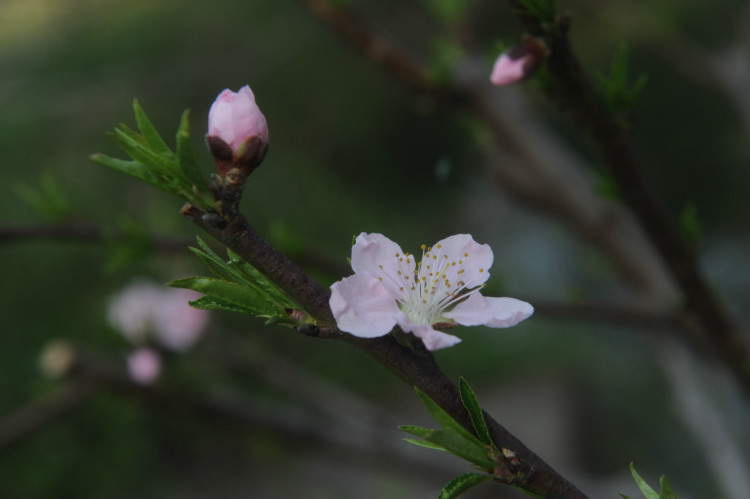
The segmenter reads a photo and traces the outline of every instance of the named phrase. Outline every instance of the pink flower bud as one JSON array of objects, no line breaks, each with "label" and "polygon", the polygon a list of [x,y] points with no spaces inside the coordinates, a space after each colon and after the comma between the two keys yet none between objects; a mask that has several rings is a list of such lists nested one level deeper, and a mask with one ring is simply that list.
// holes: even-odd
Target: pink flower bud
[{"label": "pink flower bud", "polygon": [[209,109],[207,141],[208,146],[216,160],[219,171],[223,177],[231,167],[241,167],[247,174],[260,164],[268,148],[269,138],[267,123],[265,118],[255,101],[254,95],[249,86],[245,85],[237,93],[227,89],[222,91]]},{"label": "pink flower bud", "polygon": [[152,384],[158,378],[161,371],[161,358],[155,351],[148,348],[139,348],[131,353],[127,358],[128,370],[131,377],[135,382],[144,385]]},{"label": "pink flower bud", "polygon": [[494,65],[490,78],[491,83],[498,86],[506,85],[520,81],[533,75],[547,55],[547,48],[543,41],[529,37],[523,44],[514,46],[506,50],[499,56]]}]

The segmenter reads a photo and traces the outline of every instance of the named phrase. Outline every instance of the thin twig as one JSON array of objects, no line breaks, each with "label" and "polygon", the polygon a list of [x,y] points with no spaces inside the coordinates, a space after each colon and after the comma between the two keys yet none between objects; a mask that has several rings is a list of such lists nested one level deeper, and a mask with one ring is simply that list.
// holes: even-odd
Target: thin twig
[{"label": "thin twig", "polygon": [[195,242],[188,238],[180,237],[146,236],[135,236],[122,231],[105,232],[95,225],[84,221],[75,221],[50,224],[10,225],[0,226],[0,245],[41,240],[47,240],[67,242],[102,243],[111,242],[126,243],[135,239],[147,241],[151,248],[161,252],[173,252],[184,251],[186,247]]}]

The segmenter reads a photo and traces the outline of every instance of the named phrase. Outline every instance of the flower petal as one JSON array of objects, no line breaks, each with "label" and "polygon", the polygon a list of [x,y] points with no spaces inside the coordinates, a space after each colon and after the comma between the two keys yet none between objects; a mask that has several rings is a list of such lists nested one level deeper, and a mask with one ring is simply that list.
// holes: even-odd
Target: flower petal
[{"label": "flower petal", "polygon": [[429,325],[413,323],[406,314],[402,313],[398,315],[398,323],[402,330],[406,332],[410,332],[422,340],[427,350],[432,351],[453,346],[462,341],[458,337],[441,332],[436,330]]},{"label": "flower petal", "polygon": [[525,69],[526,59],[525,57],[513,59],[506,51],[499,56],[494,65],[490,78],[491,83],[498,86],[505,85],[517,82],[523,79],[526,75]]},{"label": "flower petal", "polygon": [[331,287],[332,294],[329,303],[339,329],[360,337],[375,337],[382,336],[390,332],[396,323],[396,317],[400,312],[397,304],[391,293],[379,280],[368,273],[359,273],[343,279],[335,283]]},{"label": "flower petal", "polygon": [[451,267],[458,273],[450,281],[463,281],[465,287],[471,289],[484,283],[489,277],[489,269],[493,263],[494,255],[489,245],[476,243],[470,234],[457,234],[446,238],[436,243],[429,252],[439,260],[447,256],[447,259],[451,264],[456,261],[456,265]]},{"label": "flower petal", "polygon": [[458,304],[450,311],[443,314],[447,318],[451,319],[462,325],[469,326],[483,325],[498,328],[512,326],[532,315],[533,307],[529,303],[513,298],[484,297],[475,292],[466,300]]},{"label": "flower petal", "polygon": [[363,232],[358,236],[352,249],[352,267],[355,273],[368,272],[377,277],[381,278],[382,283],[390,290],[394,298],[403,296],[402,288],[405,284],[404,278],[412,278],[416,264],[412,255],[406,256],[399,245],[381,234],[376,233],[368,234]]}]

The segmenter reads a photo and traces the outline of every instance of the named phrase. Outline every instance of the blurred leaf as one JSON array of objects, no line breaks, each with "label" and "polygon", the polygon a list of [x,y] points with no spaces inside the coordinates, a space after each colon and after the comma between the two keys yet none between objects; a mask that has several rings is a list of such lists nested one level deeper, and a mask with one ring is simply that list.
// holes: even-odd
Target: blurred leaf
[{"label": "blurred leaf", "polygon": [[554,0],[520,0],[520,2],[527,10],[531,14],[545,24],[550,25],[554,24],[556,15],[556,8]]},{"label": "blurred leaf", "polygon": [[688,243],[694,246],[698,245],[700,241],[702,230],[701,224],[697,215],[697,208],[694,203],[690,203],[683,208],[680,219],[680,223],[683,234]]},{"label": "blurred leaf", "polygon": [[459,45],[452,40],[440,38],[433,43],[432,51],[431,64],[429,70],[430,78],[437,83],[444,84],[449,82],[452,77],[455,64],[461,55]]},{"label": "blurred leaf", "polygon": [[40,175],[39,180],[39,186],[35,187],[25,184],[20,184],[15,187],[16,194],[20,197],[42,218],[53,220],[59,220],[68,217],[72,212],[70,203],[52,174],[45,172]]},{"label": "blurred leaf", "polygon": [[120,220],[117,225],[124,237],[109,237],[108,242],[112,249],[108,256],[105,266],[105,272],[112,274],[121,269],[139,260],[141,260],[153,251],[153,243],[151,237],[142,225],[132,218],[127,217]]},{"label": "blurred leaf", "polygon": [[465,0],[423,0],[423,2],[430,11],[439,19],[448,24],[454,23],[460,19],[464,14],[466,10],[466,4]]},{"label": "blurred leaf", "polygon": [[478,437],[484,444],[495,447],[486,424],[483,413],[475,394],[465,379],[462,376],[459,380],[459,390],[462,403],[469,413],[473,426]]},{"label": "blurred leaf", "polygon": [[599,72],[595,75],[600,86],[603,98],[607,106],[613,113],[624,114],[630,111],[647,84],[648,78],[646,74],[640,74],[632,85],[629,85],[628,50],[627,44],[623,43],[619,47],[610,65],[609,73]]},{"label": "blurred leaf", "polygon": [[619,189],[612,175],[608,170],[601,166],[595,166],[594,169],[596,176],[594,188],[598,195],[606,199],[617,201],[621,199]]},{"label": "blurred leaf", "polygon": [[456,477],[452,480],[444,487],[439,496],[439,499],[453,499],[473,487],[492,479],[492,475],[472,473],[466,473]]}]

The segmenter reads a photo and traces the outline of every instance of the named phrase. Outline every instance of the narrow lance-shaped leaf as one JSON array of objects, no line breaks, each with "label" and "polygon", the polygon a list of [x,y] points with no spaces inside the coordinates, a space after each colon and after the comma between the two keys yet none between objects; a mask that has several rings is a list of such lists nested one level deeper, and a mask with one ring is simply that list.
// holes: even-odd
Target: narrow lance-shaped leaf
[{"label": "narrow lance-shaped leaf", "polygon": [[416,392],[420,398],[423,404],[427,409],[435,420],[444,428],[453,430],[465,439],[473,442],[478,445],[485,445],[449,415],[449,414],[426,394],[418,388],[414,387]]},{"label": "narrow lance-shaped leaf", "polygon": [[636,483],[646,499],[660,499],[660,495],[655,492],[643,479],[637,472],[634,467],[633,463],[631,463],[630,466],[631,473]]},{"label": "narrow lance-shaped leaf", "polygon": [[476,433],[480,440],[486,444],[496,448],[492,439],[485,421],[483,413],[475,394],[465,379],[462,376],[459,380],[459,390],[461,399],[464,406],[467,410],[469,414]]},{"label": "narrow lance-shaped leaf", "polygon": [[174,155],[168,146],[159,134],[136,99],[133,100],[133,108],[138,128],[146,142],[155,153],[168,157],[172,159],[176,159]]},{"label": "narrow lance-shaped leaf", "polygon": [[444,487],[439,496],[439,499],[453,499],[473,487],[492,479],[492,476],[487,474],[466,473],[456,477]]},{"label": "narrow lance-shaped leaf", "polygon": [[488,447],[475,439],[471,440],[467,438],[452,428],[443,429],[435,431],[425,436],[425,440],[438,445],[444,448],[449,452],[458,456],[488,471],[494,469],[497,464],[488,454]]},{"label": "narrow lance-shaped leaf", "polygon": [[299,308],[299,305],[295,302],[275,284],[253,266],[239,256],[230,249],[227,249],[227,253],[230,259],[231,264],[248,279],[258,286],[271,297],[281,306],[288,308]]},{"label": "narrow lance-shaped leaf", "polygon": [[201,277],[192,277],[172,281],[168,284],[173,287],[190,289],[250,311],[254,315],[266,317],[286,317],[285,311],[274,306],[259,290],[240,284],[213,278]]},{"label": "narrow lance-shaped leaf", "polygon": [[208,192],[208,187],[204,177],[201,173],[197,162],[190,134],[190,124],[189,120],[190,114],[190,110],[185,110],[182,115],[179,128],[176,134],[176,147],[177,159],[182,171],[186,176],[199,190]]}]

